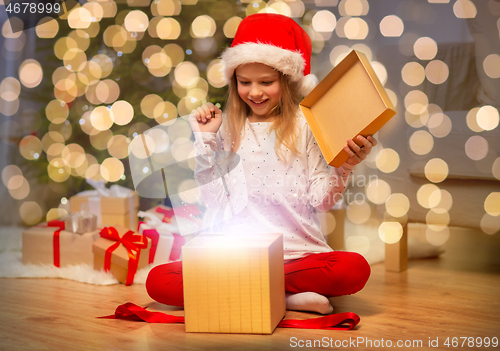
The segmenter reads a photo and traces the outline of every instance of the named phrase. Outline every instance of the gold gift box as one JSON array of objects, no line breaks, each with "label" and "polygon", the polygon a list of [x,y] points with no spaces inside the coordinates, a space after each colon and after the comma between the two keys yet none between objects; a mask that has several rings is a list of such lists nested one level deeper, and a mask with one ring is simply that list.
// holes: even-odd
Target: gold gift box
[{"label": "gold gift box", "polygon": [[[112,252],[111,258],[110,269],[111,274],[120,282],[125,284],[127,279],[129,257],[127,249],[121,244]],[[105,253],[108,248],[116,243],[116,241],[109,240],[100,236],[93,244],[92,249],[94,256],[94,270],[101,270],[104,268],[105,258]],[[149,253],[151,246],[151,242],[147,237],[146,239],[148,244],[147,248],[139,250],[139,256],[137,270],[147,266],[149,263]],[[121,237],[130,230],[126,227],[118,225],[112,226],[116,229],[120,237]],[[134,234],[140,235],[139,234],[134,232]]]},{"label": "gold gift box", "polygon": [[[136,192],[131,192],[132,200],[130,197],[109,197],[103,196],[99,197],[100,201],[100,224],[98,220],[98,226],[102,227],[109,226],[120,225],[133,230],[137,230],[138,220],[137,215],[139,204],[139,198]],[[97,196],[89,196],[75,195],[70,198],[70,205],[71,213],[80,212],[83,205],[86,203],[91,213],[93,213],[91,203],[89,203],[89,198],[97,198]],[[132,211],[131,210],[131,201],[133,206]]]},{"label": "gold gift box", "polygon": [[[22,252],[23,264],[54,264],[53,238],[54,232],[59,229],[55,227],[45,227],[42,225],[29,228],[22,232]],[[76,265],[83,264],[92,265],[93,261],[92,244],[99,236],[99,231],[94,231],[82,234],[76,234],[62,229],[59,236],[60,258],[60,266]]]},{"label": "gold gift box", "polygon": [[258,234],[245,236],[239,235],[234,236],[204,234],[198,236],[182,247],[182,261],[184,296],[185,322],[185,332],[238,333],[271,334],[284,316],[286,312],[285,301],[283,245],[282,234]]},{"label": "gold gift box", "polygon": [[366,136],[374,134],[396,114],[395,108],[365,55],[357,51],[353,50],[309,93],[299,105],[326,160],[331,166],[340,167],[349,157],[343,148],[349,138],[358,144],[360,143],[354,138],[358,135]]}]

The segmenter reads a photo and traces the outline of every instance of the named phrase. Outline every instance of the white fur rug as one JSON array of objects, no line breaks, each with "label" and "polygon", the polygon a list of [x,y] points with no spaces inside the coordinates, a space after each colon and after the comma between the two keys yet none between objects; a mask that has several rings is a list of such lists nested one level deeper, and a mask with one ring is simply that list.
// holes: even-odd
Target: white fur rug
[{"label": "white fur rug", "polygon": [[[120,284],[110,273],[94,270],[92,266],[88,265],[75,265],[58,268],[52,265],[35,265],[31,264],[23,265],[22,260],[22,228],[14,227],[0,227],[0,278],[62,278],[95,285],[105,285]],[[137,271],[134,280],[134,284],[144,284],[149,272],[153,266],[151,265]]]},{"label": "white fur rug", "polygon": [[[111,274],[95,270],[89,265],[78,265],[59,268],[52,265],[22,265],[22,228],[16,227],[0,227],[0,278],[62,278],[95,285],[110,285],[119,283]],[[376,226],[362,225],[355,225],[346,221],[345,232],[355,236],[362,234],[369,243],[366,249],[359,249],[354,245],[347,245],[347,250],[361,252],[371,265],[384,261],[384,244],[378,237]],[[440,247],[436,247],[430,244],[417,235],[409,235],[408,243],[409,247],[409,258],[413,259],[439,256],[443,251]],[[144,284],[153,264],[137,271],[133,284]],[[415,223],[410,228],[410,234],[421,232]]]}]

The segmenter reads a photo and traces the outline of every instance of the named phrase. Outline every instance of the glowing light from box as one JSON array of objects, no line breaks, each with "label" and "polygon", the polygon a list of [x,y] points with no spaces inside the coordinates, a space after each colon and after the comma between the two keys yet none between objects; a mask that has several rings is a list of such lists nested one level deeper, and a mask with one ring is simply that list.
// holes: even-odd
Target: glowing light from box
[{"label": "glowing light from box", "polygon": [[492,167],[492,173],[495,178],[499,180],[500,180],[500,157],[499,157],[493,162]]},{"label": "glowing light from box", "polygon": [[492,216],[500,216],[500,192],[493,192],[489,194],[485,200],[484,205],[485,212]]},{"label": "glowing light from box", "polygon": [[27,59],[20,64],[19,71],[19,78],[21,82],[25,87],[29,88],[33,88],[39,85],[43,77],[43,71],[41,65],[36,60],[32,59]]},{"label": "glowing light from box", "polygon": [[375,161],[377,168],[381,171],[385,173],[389,173],[393,172],[399,167],[400,161],[399,154],[395,150],[388,148],[384,148],[379,151],[376,156]]},{"label": "glowing light from box", "polygon": [[428,226],[426,229],[426,238],[428,242],[435,246],[440,246],[446,243],[448,240],[450,236],[450,232],[449,227],[445,227],[440,230],[436,230],[436,228]]},{"label": "glowing light from box", "polygon": [[396,218],[402,217],[407,214],[410,207],[410,203],[408,197],[401,193],[395,193],[390,195],[387,199],[385,203],[385,207],[388,214]]},{"label": "glowing light from box", "polygon": [[111,157],[104,160],[101,165],[100,169],[102,177],[107,181],[111,182],[115,182],[119,180],[124,173],[125,169],[123,164],[118,158]]},{"label": "glowing light from box", "polygon": [[440,138],[446,137],[451,131],[452,127],[452,123],[450,118],[442,113],[434,113],[429,119],[427,123],[428,128],[430,133],[435,137]]},{"label": "glowing light from box", "polygon": [[423,66],[416,62],[407,62],[404,66],[401,72],[402,78],[405,83],[410,86],[418,86],[424,81],[425,77],[425,70]]},{"label": "glowing light from box", "polygon": [[498,127],[500,118],[498,110],[495,107],[487,105],[488,106],[482,106],[477,112],[476,118],[478,126],[484,130],[492,130]]},{"label": "glowing light from box", "polygon": [[465,144],[465,152],[469,158],[476,161],[483,159],[487,155],[489,147],[486,139],[478,135],[476,135],[469,138]]},{"label": "glowing light from box", "polygon": [[492,216],[487,213],[485,213],[481,219],[480,224],[481,230],[487,234],[492,235],[499,231],[500,229],[500,216]]},{"label": "glowing light from box", "polygon": [[344,29],[345,35],[347,39],[354,40],[364,40],[368,36],[369,30],[368,24],[363,19],[359,18],[350,18],[345,24]]},{"label": "glowing light from box", "polygon": [[366,193],[368,199],[375,204],[383,204],[391,193],[391,189],[389,184],[383,180],[379,179],[371,181],[366,187],[365,193]]},{"label": "glowing light from box", "polygon": [[427,110],[428,104],[428,98],[426,94],[419,90],[412,90],[406,95],[404,101],[406,109],[411,113],[415,115],[422,114]]},{"label": "glowing light from box", "polygon": [[337,20],[334,14],[328,10],[320,10],[313,16],[312,21],[312,25],[313,29],[317,32],[332,32],[335,28],[337,24]]},{"label": "glowing light from box", "polygon": [[485,72],[489,77],[494,79],[496,78],[500,78],[500,55],[496,54],[490,54],[484,59],[483,64],[483,68]]},{"label": "glowing light from box", "polygon": [[199,71],[197,66],[190,62],[186,61],[181,63],[175,68],[174,73],[175,79],[181,87],[187,88],[191,87],[196,84],[199,77]]},{"label": "glowing light from box", "polygon": [[41,207],[40,207],[38,203],[31,201],[26,201],[21,204],[19,211],[20,216],[24,223],[28,225],[34,225],[40,222],[43,216]]},{"label": "glowing light from box", "polygon": [[453,6],[453,11],[456,17],[459,18],[473,18],[477,15],[477,10],[473,2],[469,0],[457,0]]},{"label": "glowing light from box", "polygon": [[345,242],[346,248],[347,251],[352,252],[356,252],[362,255],[367,254],[370,248],[370,242],[369,238],[365,236],[354,235],[347,237],[347,238]]},{"label": "glowing light from box", "polygon": [[436,185],[432,184],[425,184],[421,186],[417,192],[417,202],[423,207],[429,209],[434,208],[440,204],[441,200],[441,191]]},{"label": "glowing light from box", "polygon": [[444,230],[448,225],[450,221],[450,217],[448,212],[443,209],[437,208],[433,208],[428,211],[428,212],[426,216],[426,222],[429,228],[436,231]]},{"label": "glowing light from box", "polygon": [[19,149],[20,153],[25,159],[32,160],[38,159],[41,154],[42,150],[42,145],[40,140],[36,136],[30,135],[26,135],[28,136],[23,137],[19,143]]},{"label": "glowing light from box", "polygon": [[21,84],[16,78],[12,77],[6,77],[1,81],[0,86],[0,98],[1,98],[6,101],[13,101],[17,99],[18,99],[21,89]]},{"label": "glowing light from box", "polygon": [[92,16],[89,10],[85,8],[81,7],[76,7],[72,9],[68,15],[68,23],[69,27],[74,28],[84,29],[89,27],[92,20]]},{"label": "glowing light from box", "polygon": [[173,40],[177,39],[180,35],[181,29],[179,22],[172,18],[162,18],[158,23],[156,27],[156,33],[160,39],[169,40]]},{"label": "glowing light from box", "polygon": [[432,136],[429,132],[422,130],[418,130],[413,133],[409,140],[410,149],[417,155],[425,155],[429,153],[432,149],[434,145],[434,140]]},{"label": "glowing light from box", "polygon": [[398,222],[384,222],[379,225],[378,233],[380,238],[384,243],[391,244],[398,243],[401,238],[403,234],[403,229],[402,225]]},{"label": "glowing light from box", "polygon": [[149,19],[147,15],[143,11],[139,10],[133,10],[128,13],[125,18],[124,23],[125,29],[130,32],[144,32],[147,30],[149,23]]},{"label": "glowing light from box", "polygon": [[448,78],[449,74],[449,70],[447,64],[442,61],[438,60],[433,60],[427,64],[425,70],[427,79],[432,83],[437,85],[445,82]]},{"label": "glowing light from box", "polygon": [[436,41],[429,37],[422,37],[417,39],[413,46],[414,54],[421,60],[432,60],[436,56],[438,49]]},{"label": "glowing light from box", "polygon": [[428,180],[434,183],[438,183],[444,181],[448,175],[449,170],[448,165],[445,161],[439,158],[433,158],[427,162],[424,168],[424,174]]},{"label": "glowing light from box", "polygon": [[402,20],[398,16],[394,15],[389,15],[384,17],[380,23],[379,26],[382,35],[386,37],[400,37],[404,30],[404,24]]}]

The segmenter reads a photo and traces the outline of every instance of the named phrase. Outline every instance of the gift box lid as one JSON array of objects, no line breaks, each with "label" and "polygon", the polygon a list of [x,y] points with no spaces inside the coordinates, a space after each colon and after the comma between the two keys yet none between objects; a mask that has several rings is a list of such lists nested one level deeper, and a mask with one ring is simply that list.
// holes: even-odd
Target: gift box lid
[{"label": "gift box lid", "polygon": [[[129,266],[128,265],[129,258],[127,250],[123,245],[119,245],[112,253],[112,262],[121,266],[125,267]],[[93,254],[99,254],[104,255],[106,250],[117,242],[100,237],[93,243]],[[141,250],[138,269],[148,264],[147,263],[149,258],[149,250],[151,246],[151,241],[146,236],[145,239],[147,242],[147,248]],[[116,229],[120,237],[121,237],[131,230],[119,225],[112,226]],[[136,232],[132,232],[136,235],[141,235]]]},{"label": "gift box lid", "polygon": [[300,103],[300,107],[327,162],[334,167],[340,167],[349,157],[343,149],[347,140],[351,139],[356,143],[355,136],[360,135],[366,136],[374,134],[396,114],[395,108],[365,55],[353,49]]}]

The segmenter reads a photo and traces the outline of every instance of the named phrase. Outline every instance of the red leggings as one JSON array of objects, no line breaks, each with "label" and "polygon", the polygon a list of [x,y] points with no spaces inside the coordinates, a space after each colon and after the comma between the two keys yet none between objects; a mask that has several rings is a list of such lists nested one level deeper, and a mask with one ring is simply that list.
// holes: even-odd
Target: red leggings
[{"label": "red leggings", "polygon": [[[370,267],[364,257],[356,253],[339,251],[325,253],[313,254],[285,264],[285,289],[287,293],[315,292],[328,297],[346,295],[356,293],[364,287],[370,275]],[[154,267],[150,272],[146,282],[146,289],[151,298],[161,303],[174,306],[184,306],[183,293],[182,262],[178,261]]]}]

